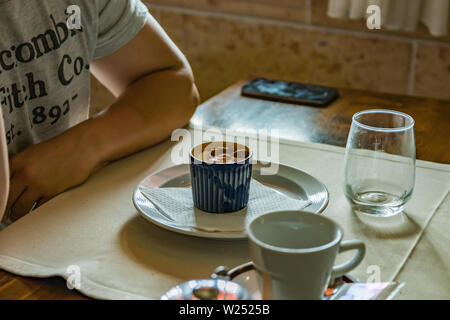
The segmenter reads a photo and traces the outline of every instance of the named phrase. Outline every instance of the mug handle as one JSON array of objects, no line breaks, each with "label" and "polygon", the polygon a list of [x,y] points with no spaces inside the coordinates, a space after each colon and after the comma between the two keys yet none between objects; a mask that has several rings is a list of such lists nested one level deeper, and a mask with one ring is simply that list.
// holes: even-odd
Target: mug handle
[{"label": "mug handle", "polygon": [[364,257],[365,253],[365,245],[362,241],[358,240],[349,240],[347,241],[343,241],[340,245],[339,249],[339,253],[351,250],[357,250],[357,252],[352,259],[342,264],[333,267],[331,274],[331,278],[336,278],[344,275],[349,272],[357,266],[358,266]]}]

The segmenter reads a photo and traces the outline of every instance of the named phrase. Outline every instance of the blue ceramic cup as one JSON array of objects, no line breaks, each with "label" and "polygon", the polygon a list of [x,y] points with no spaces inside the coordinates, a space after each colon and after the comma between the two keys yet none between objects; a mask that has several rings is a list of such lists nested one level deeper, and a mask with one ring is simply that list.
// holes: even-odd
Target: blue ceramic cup
[{"label": "blue ceramic cup", "polygon": [[195,207],[201,210],[212,213],[224,213],[237,211],[242,209],[248,205],[250,184],[252,172],[252,154],[248,147],[237,143],[221,141],[219,142],[208,142],[197,146],[192,149],[190,155],[190,169],[193,199]]}]

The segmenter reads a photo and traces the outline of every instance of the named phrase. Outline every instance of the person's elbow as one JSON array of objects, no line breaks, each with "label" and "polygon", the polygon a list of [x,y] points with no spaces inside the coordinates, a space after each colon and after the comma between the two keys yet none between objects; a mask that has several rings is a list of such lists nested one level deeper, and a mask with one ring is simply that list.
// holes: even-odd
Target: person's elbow
[{"label": "person's elbow", "polygon": [[174,84],[176,84],[173,89],[175,91],[171,94],[177,95],[175,109],[171,111],[178,121],[177,120],[177,125],[180,127],[187,125],[194,113],[197,107],[200,103],[200,95],[195,83],[194,75],[189,65],[176,69],[174,75],[175,79]]}]

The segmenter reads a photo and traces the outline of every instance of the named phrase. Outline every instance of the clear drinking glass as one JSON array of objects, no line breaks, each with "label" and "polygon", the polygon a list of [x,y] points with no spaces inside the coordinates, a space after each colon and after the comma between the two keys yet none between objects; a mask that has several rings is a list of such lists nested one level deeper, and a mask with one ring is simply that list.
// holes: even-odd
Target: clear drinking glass
[{"label": "clear drinking glass", "polygon": [[354,114],[347,144],[345,159],[345,194],[351,205],[354,212],[386,217],[395,215],[403,210],[406,203],[410,198],[413,192],[415,181],[415,161],[416,157],[414,131],[414,121],[412,117],[404,113],[387,110],[368,110]]}]

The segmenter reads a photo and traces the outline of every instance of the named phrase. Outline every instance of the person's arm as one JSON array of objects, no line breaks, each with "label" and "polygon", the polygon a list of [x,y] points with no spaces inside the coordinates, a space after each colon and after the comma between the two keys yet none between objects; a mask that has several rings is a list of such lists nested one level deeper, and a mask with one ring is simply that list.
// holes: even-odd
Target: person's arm
[{"label": "person's arm", "polygon": [[13,221],[28,213],[36,201],[42,204],[58,194],[85,181],[96,168],[103,163],[117,159],[162,141],[170,136],[172,131],[187,124],[199,102],[199,95],[195,85],[191,69],[183,54],[179,51],[154,19],[149,20],[137,36],[126,45],[111,55],[98,59],[91,64],[92,73],[112,91],[117,98],[116,102],[101,114],[74,127],[62,134],[44,143],[32,146],[17,155],[10,161],[11,169],[11,186],[7,209],[11,209],[10,217]]},{"label": "person's arm", "polygon": [[156,23],[149,22],[133,41],[118,52],[94,62],[91,69],[94,75],[109,88],[118,99],[114,105],[89,123],[91,134],[99,139],[95,142],[101,151],[101,161],[108,161],[113,160],[161,141],[169,137],[174,129],[185,126],[193,114],[199,102],[199,95],[194,83],[193,74],[187,61],[183,55]]},{"label": "person's arm", "polygon": [[2,220],[4,213],[4,209],[5,209],[9,191],[9,166],[8,161],[7,146],[5,136],[3,133],[5,133],[3,119],[2,110],[0,107],[0,221]]}]

